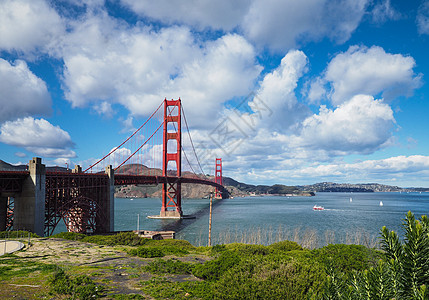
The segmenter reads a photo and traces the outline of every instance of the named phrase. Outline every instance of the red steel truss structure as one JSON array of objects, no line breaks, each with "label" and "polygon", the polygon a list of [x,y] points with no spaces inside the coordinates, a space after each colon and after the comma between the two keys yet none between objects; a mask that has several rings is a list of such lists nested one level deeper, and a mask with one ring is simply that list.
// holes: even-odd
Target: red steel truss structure
[{"label": "red steel truss structure", "polygon": [[96,233],[109,232],[109,210],[110,210],[108,198],[109,188],[109,177],[105,174],[69,173],[46,173],[45,220],[45,235],[51,235],[62,218],[69,232],[88,233]]}]

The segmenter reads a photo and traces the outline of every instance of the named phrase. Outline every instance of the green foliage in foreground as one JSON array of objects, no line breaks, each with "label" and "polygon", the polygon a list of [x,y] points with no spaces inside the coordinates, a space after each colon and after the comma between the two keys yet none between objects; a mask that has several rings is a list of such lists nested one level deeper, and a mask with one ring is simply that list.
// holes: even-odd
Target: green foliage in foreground
[{"label": "green foliage in foreground", "polygon": [[84,275],[80,275],[75,277],[71,277],[65,273],[62,269],[58,268],[51,277],[49,281],[52,291],[58,294],[67,295],[69,296],[69,299],[79,299],[83,300],[96,299],[100,298],[102,296],[103,288],[95,284],[88,276]]},{"label": "green foliage in foreground", "polygon": [[403,242],[401,242],[396,232],[390,231],[384,226],[381,231],[381,247],[384,252],[384,257],[379,261],[377,265],[366,270],[349,274],[343,273],[338,270],[332,264],[328,269],[328,279],[324,299],[340,300],[345,299],[407,299],[425,300],[429,299],[428,282],[429,284],[429,220],[427,216],[423,216],[417,221],[412,213],[408,212],[404,221],[403,226],[405,233],[405,237]]}]

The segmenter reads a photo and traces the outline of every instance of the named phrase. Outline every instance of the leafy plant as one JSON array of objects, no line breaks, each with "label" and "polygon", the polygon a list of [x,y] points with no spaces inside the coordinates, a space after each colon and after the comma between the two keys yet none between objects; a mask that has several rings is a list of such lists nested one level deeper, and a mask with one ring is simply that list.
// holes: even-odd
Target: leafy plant
[{"label": "leafy plant", "polygon": [[164,255],[163,251],[162,251],[158,248],[149,248],[141,246],[142,247],[136,247],[138,248],[128,250],[128,254],[145,258],[163,257]]},{"label": "leafy plant", "polygon": [[344,279],[339,271],[332,268],[328,268],[328,278],[324,295],[324,299],[404,299],[429,299],[429,292],[427,286],[429,279],[429,222],[427,217],[423,216],[417,221],[412,213],[408,212],[403,223],[403,228],[405,232],[404,240],[401,242],[396,232],[390,231],[384,226],[381,230],[381,247],[384,252],[384,260],[380,260],[376,266],[356,273],[348,279]]}]

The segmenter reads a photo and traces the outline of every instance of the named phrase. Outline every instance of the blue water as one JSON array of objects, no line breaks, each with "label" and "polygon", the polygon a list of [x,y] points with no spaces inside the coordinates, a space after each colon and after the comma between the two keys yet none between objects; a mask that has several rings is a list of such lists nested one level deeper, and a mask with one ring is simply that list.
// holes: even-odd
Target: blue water
[{"label": "blue water", "polygon": [[[286,238],[305,244],[304,236],[309,237],[314,236],[317,240],[316,244],[312,243],[308,247],[318,247],[330,242],[357,243],[373,245],[379,234],[381,227],[384,226],[401,233],[401,225],[407,211],[411,210],[417,217],[429,213],[429,193],[318,193],[313,197],[279,197],[275,196],[259,197],[249,197],[219,200],[214,200],[212,226],[212,244],[232,242],[251,242],[267,244]],[[161,220],[147,219],[146,216],[159,214],[161,203],[160,199],[149,198],[143,199],[136,198],[135,200],[118,198],[115,202],[115,231],[136,230],[138,214],[140,218],[139,224],[140,229],[153,230],[176,230],[176,238],[188,240],[195,245],[207,245],[208,229],[209,199],[183,199],[183,210],[185,214],[195,215],[196,219],[186,220]],[[324,206],[325,210],[321,211],[313,211],[312,207],[316,204]],[[380,207],[380,200],[384,205]]]}]

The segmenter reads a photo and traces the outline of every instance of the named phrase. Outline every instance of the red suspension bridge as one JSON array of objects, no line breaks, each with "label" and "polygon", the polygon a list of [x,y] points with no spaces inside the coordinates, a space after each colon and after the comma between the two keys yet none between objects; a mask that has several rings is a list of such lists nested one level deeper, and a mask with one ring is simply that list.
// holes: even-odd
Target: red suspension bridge
[{"label": "red suspension bridge", "polygon": [[[0,171],[0,230],[28,230],[41,235],[51,235],[60,221],[64,221],[68,231],[84,233],[101,233],[114,231],[114,197],[115,185],[161,185],[162,189],[161,209],[158,218],[183,218],[181,196],[182,184],[200,184],[215,187],[217,197],[227,198],[229,194],[222,184],[222,168],[221,159],[216,159],[214,181],[206,177],[196,153],[180,98],[176,100],[164,100],[143,125],[133,132],[133,134],[103,157],[84,170],[78,165],[71,171],[47,171],[40,158],[34,158],[29,162],[28,171]],[[182,123],[185,124],[187,135],[182,140]]]}]

